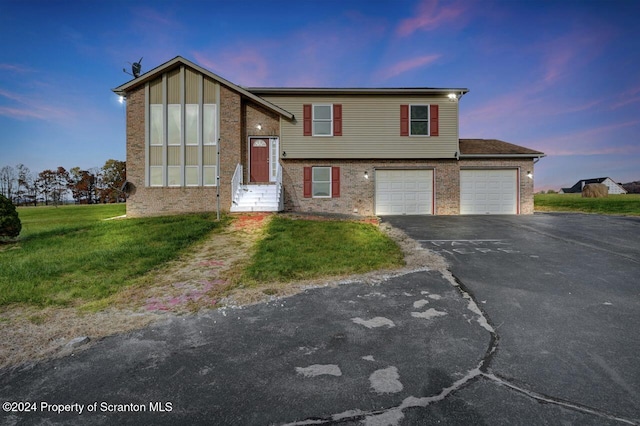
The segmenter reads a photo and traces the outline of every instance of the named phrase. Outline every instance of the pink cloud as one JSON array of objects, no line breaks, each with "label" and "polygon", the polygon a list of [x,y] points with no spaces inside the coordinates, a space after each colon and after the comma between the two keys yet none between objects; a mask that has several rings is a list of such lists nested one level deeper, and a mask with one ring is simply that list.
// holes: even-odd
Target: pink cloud
[{"label": "pink cloud", "polygon": [[144,6],[133,9],[133,14],[135,18],[134,22],[138,24],[142,23],[145,26],[149,26],[153,27],[154,33],[158,33],[157,28],[170,28],[175,29],[183,26],[181,22],[172,18],[168,14],[164,14],[151,7],[146,7]]},{"label": "pink cloud", "polygon": [[216,61],[212,60],[204,53],[198,52],[194,52],[194,56],[197,62],[204,67],[237,84],[248,86],[259,86],[268,84],[269,79],[270,69],[268,61],[256,48],[250,48],[236,49],[229,51],[216,54]]},{"label": "pink cloud", "polygon": [[542,57],[541,72],[544,76],[541,82],[547,85],[552,85],[563,80],[570,78],[574,70],[586,66],[601,53],[612,38],[609,30],[605,28],[598,28],[598,31],[572,30],[563,35],[555,37],[551,40],[545,40],[535,48],[542,53]]},{"label": "pink cloud", "polygon": [[640,154],[640,145],[630,143],[616,144],[610,144],[609,141],[622,138],[614,136],[615,131],[640,125],[640,119],[633,120],[605,125],[550,138],[538,140],[536,142],[538,148],[542,150],[548,155],[564,156],[573,155],[636,154]]},{"label": "pink cloud", "polygon": [[25,67],[21,65],[11,64],[0,64],[0,70],[4,70],[12,72],[21,73],[28,73],[34,71],[29,68]]},{"label": "pink cloud", "polygon": [[610,105],[610,110],[614,110],[622,107],[628,105],[635,103],[640,102],[640,86],[636,86],[638,87],[633,88],[618,96],[619,100],[616,102]]},{"label": "pink cloud", "polygon": [[443,55],[437,54],[432,54],[413,58],[398,62],[377,72],[376,77],[377,80],[386,80],[411,70],[428,65],[439,59]]},{"label": "pink cloud", "polygon": [[419,5],[415,16],[402,20],[396,30],[397,35],[404,37],[408,36],[419,30],[426,31],[430,31],[436,29],[441,26],[456,22],[462,17],[466,9],[459,4],[447,3],[441,6],[437,0],[423,0]]},{"label": "pink cloud", "polygon": [[34,118],[49,121],[57,121],[74,117],[76,114],[67,109],[42,102],[32,97],[18,94],[0,89],[0,97],[13,101],[13,105],[0,107],[0,115],[19,119]]}]

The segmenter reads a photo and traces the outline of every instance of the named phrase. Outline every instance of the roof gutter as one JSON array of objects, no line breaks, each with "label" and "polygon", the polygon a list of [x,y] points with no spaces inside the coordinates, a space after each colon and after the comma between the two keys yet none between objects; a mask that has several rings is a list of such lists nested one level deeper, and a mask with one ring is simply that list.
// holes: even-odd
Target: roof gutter
[{"label": "roof gutter", "polygon": [[497,158],[495,157],[502,158],[535,158],[535,162],[539,161],[541,158],[547,156],[544,154],[460,154],[460,159],[471,158]]},{"label": "roof gutter", "polygon": [[245,87],[244,89],[252,93],[259,95],[282,95],[321,94],[325,95],[334,94],[334,95],[357,94],[367,95],[376,94],[436,94],[447,95],[452,93],[456,94],[458,99],[468,92],[470,89],[462,88],[315,88],[311,87],[307,88],[299,87]]}]

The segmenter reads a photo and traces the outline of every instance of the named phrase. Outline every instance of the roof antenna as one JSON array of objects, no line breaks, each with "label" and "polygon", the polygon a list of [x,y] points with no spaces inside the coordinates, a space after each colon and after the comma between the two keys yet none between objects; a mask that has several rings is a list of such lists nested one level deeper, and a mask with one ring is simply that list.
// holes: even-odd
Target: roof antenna
[{"label": "roof antenna", "polygon": [[135,78],[139,78],[141,71],[141,62],[143,58],[142,56],[138,62],[130,63],[131,67],[131,73],[127,72],[125,68],[123,68],[123,72],[127,74],[131,75]]}]

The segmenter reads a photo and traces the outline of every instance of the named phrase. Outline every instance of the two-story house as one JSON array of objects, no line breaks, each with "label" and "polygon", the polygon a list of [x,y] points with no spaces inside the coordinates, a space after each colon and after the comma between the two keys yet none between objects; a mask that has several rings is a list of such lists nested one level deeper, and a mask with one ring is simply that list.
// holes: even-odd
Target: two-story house
[{"label": "two-story house", "polygon": [[177,57],[112,90],[127,99],[127,215],[131,217],[205,211],[278,211],[321,212],[366,215],[417,214],[527,214],[533,212],[533,165],[544,153],[497,140],[459,139],[459,100],[468,90],[464,88],[248,88],[239,86],[181,57]]}]

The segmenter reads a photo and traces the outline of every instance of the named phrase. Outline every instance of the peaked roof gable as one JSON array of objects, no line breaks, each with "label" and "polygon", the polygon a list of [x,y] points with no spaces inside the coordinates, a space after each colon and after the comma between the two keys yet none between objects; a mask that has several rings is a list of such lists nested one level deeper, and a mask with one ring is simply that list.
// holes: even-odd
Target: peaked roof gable
[{"label": "peaked roof gable", "polygon": [[132,80],[111,90],[120,96],[126,96],[126,93],[154,79],[159,75],[165,72],[181,65],[185,65],[206,76],[226,86],[239,93],[243,96],[290,120],[294,118],[293,114],[273,104],[241,87],[206,69],[180,56],[178,56],[147,72]]}]

